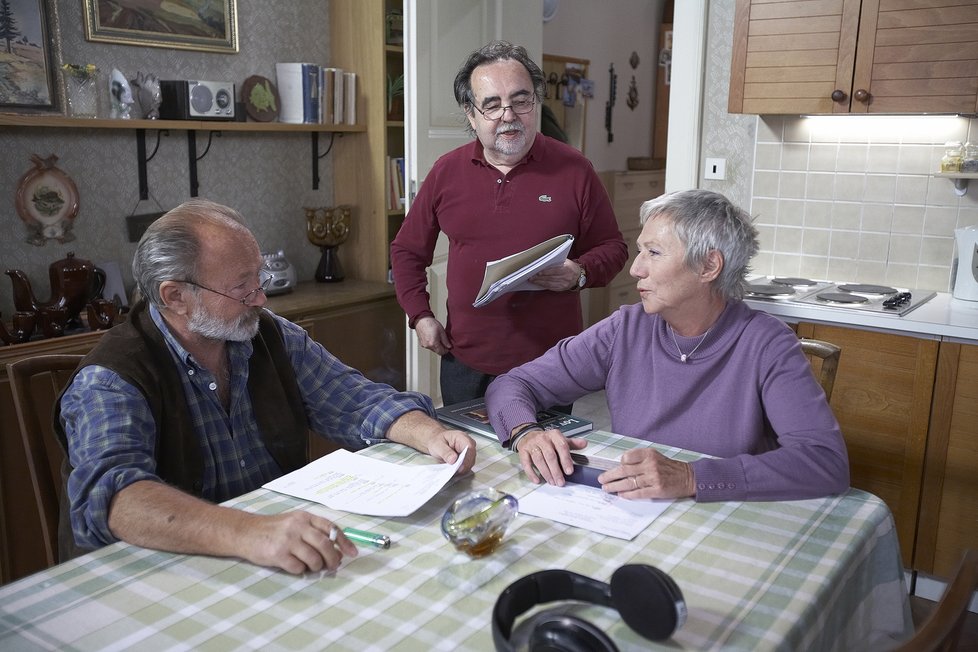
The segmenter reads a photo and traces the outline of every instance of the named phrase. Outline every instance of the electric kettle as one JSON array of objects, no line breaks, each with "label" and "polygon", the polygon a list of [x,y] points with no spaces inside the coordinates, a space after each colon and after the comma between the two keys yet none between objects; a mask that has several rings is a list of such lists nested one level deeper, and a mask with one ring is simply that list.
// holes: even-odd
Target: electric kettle
[{"label": "electric kettle", "polygon": [[952,265],[952,294],[954,298],[971,301],[978,301],[978,224],[966,227],[955,229],[956,244],[955,255]]}]

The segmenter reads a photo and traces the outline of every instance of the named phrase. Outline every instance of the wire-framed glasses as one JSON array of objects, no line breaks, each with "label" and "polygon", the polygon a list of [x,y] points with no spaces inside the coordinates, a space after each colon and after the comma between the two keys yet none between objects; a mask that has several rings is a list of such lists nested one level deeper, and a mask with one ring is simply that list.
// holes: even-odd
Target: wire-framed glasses
[{"label": "wire-framed glasses", "polygon": [[486,120],[493,121],[499,121],[504,115],[506,110],[509,109],[516,115],[522,115],[530,113],[534,109],[535,103],[535,97],[531,96],[529,98],[516,100],[510,105],[506,106],[491,107],[483,110],[472,104],[473,108],[481,114]]},{"label": "wire-framed glasses", "polygon": [[272,280],[272,275],[270,271],[263,269],[259,271],[259,276],[260,286],[248,292],[240,298],[214,289],[190,280],[185,280],[179,281],[211,292],[238,302],[243,305],[251,307],[255,298],[259,292],[264,293]]}]

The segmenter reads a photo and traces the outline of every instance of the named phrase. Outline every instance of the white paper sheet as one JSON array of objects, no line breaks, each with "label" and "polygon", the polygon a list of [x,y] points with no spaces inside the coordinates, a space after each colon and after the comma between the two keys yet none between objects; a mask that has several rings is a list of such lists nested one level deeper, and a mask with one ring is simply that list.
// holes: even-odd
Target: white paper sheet
[{"label": "white paper sheet", "polygon": [[455,464],[419,465],[404,465],[376,460],[344,450],[339,450],[318,459],[295,471],[265,484],[264,488],[321,504],[333,509],[371,516],[408,516],[428,501],[452,478],[464,459],[465,451],[460,454]]},{"label": "white paper sheet", "polygon": [[671,504],[674,500],[628,500],[587,485],[569,483],[562,487],[544,484],[519,500],[519,513],[548,519],[622,539],[631,540],[643,530]]}]

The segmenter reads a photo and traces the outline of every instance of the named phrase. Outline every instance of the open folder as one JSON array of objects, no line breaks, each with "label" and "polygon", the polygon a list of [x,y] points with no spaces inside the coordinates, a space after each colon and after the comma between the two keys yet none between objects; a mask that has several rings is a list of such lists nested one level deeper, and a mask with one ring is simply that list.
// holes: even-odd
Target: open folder
[{"label": "open folder", "polygon": [[482,285],[473,306],[478,307],[484,306],[503,294],[514,291],[537,290],[544,289],[527,279],[544,269],[562,265],[574,241],[573,235],[565,234],[547,240],[525,250],[498,260],[487,262]]}]

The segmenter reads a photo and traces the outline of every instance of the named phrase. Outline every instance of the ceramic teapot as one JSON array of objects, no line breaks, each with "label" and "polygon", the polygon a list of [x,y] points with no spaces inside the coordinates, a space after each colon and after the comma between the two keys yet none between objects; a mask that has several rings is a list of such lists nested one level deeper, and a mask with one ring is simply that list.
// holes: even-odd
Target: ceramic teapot
[{"label": "ceramic teapot", "polygon": [[44,302],[39,301],[33,292],[29,279],[21,270],[6,270],[6,274],[12,279],[14,304],[17,311],[39,314],[43,308],[64,308],[67,322],[76,322],[80,313],[92,296],[99,296],[104,285],[104,273],[97,269],[93,263],[87,260],[75,257],[74,252],[69,252],[65,258],[52,263],[49,267],[50,289],[50,298]]}]

